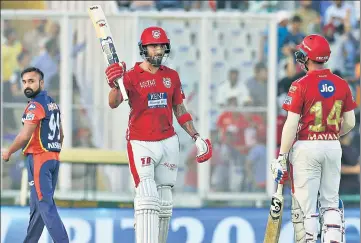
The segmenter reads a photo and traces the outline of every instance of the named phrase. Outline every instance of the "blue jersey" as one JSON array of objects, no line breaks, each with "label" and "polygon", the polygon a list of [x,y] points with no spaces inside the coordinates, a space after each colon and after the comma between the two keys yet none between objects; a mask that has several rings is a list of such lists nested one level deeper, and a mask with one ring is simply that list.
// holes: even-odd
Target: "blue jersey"
[{"label": "blue jersey", "polygon": [[61,121],[60,114],[60,110],[58,106],[52,98],[48,96],[46,91],[42,91],[31,100],[28,104],[23,115],[22,120],[23,124],[28,123],[33,124],[37,124],[36,130],[35,130],[27,144],[23,149],[23,154],[35,154],[52,151],[55,152],[61,152],[60,131],[60,125]]}]

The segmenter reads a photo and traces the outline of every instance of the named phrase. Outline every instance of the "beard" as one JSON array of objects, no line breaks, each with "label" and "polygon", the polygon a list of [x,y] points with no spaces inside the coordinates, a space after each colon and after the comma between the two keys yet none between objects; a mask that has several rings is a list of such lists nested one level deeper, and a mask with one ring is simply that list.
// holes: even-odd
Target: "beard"
[{"label": "beard", "polygon": [[148,57],[148,60],[153,66],[158,67],[162,64],[162,60],[164,55],[157,55],[153,57]]},{"label": "beard", "polygon": [[34,90],[30,88],[26,88],[24,91],[25,96],[28,98],[34,98],[40,91],[40,86],[35,92]]}]

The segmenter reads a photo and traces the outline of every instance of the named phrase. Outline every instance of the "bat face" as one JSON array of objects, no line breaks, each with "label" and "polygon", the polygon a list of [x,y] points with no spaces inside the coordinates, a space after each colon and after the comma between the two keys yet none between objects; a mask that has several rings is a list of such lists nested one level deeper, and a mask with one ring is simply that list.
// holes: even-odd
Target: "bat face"
[{"label": "bat face", "polygon": [[[119,63],[119,59],[117,54],[110,29],[104,13],[100,5],[95,5],[88,8],[88,12],[91,19],[98,38],[100,42],[102,49],[103,55],[107,64],[110,65],[115,63]],[[123,84],[123,80],[121,79],[120,86],[118,80],[116,82],[121,91],[123,99],[126,101],[128,100],[128,96]]]},{"label": "bat face", "polygon": [[283,207],[283,203],[284,199],[283,198],[282,193],[279,192],[282,190],[278,190],[278,192],[274,194],[271,201],[271,205],[267,224],[266,229],[264,240],[264,243],[278,243],[279,239],[282,221]]}]

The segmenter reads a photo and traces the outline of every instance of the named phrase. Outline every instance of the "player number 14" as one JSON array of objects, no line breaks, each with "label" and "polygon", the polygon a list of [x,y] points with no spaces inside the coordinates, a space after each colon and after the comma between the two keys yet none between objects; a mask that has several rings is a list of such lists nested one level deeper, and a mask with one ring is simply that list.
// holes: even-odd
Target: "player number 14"
[{"label": "player number 14", "polygon": [[[326,127],[326,126],[322,124],[323,120],[323,115],[322,102],[318,101],[311,107],[310,112],[315,114],[315,120],[314,125],[309,125],[309,130],[313,132],[324,132]],[[336,100],[331,110],[328,115],[326,120],[327,126],[331,125],[335,126],[337,131],[339,131],[339,126],[341,118],[340,115],[341,115],[342,101],[340,100]]]}]

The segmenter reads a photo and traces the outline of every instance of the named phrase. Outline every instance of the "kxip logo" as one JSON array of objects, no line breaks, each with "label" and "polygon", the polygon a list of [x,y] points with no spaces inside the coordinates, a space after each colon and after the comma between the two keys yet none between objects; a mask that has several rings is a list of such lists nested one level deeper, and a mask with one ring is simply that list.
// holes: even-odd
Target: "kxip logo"
[{"label": "kxip logo", "polygon": [[160,38],[161,33],[160,32],[159,30],[153,30],[152,33],[153,38],[157,39]]},{"label": "kxip logo", "polygon": [[334,95],[335,91],[335,86],[332,81],[326,80],[321,80],[318,85],[318,88],[320,93],[324,98],[328,98]]}]

